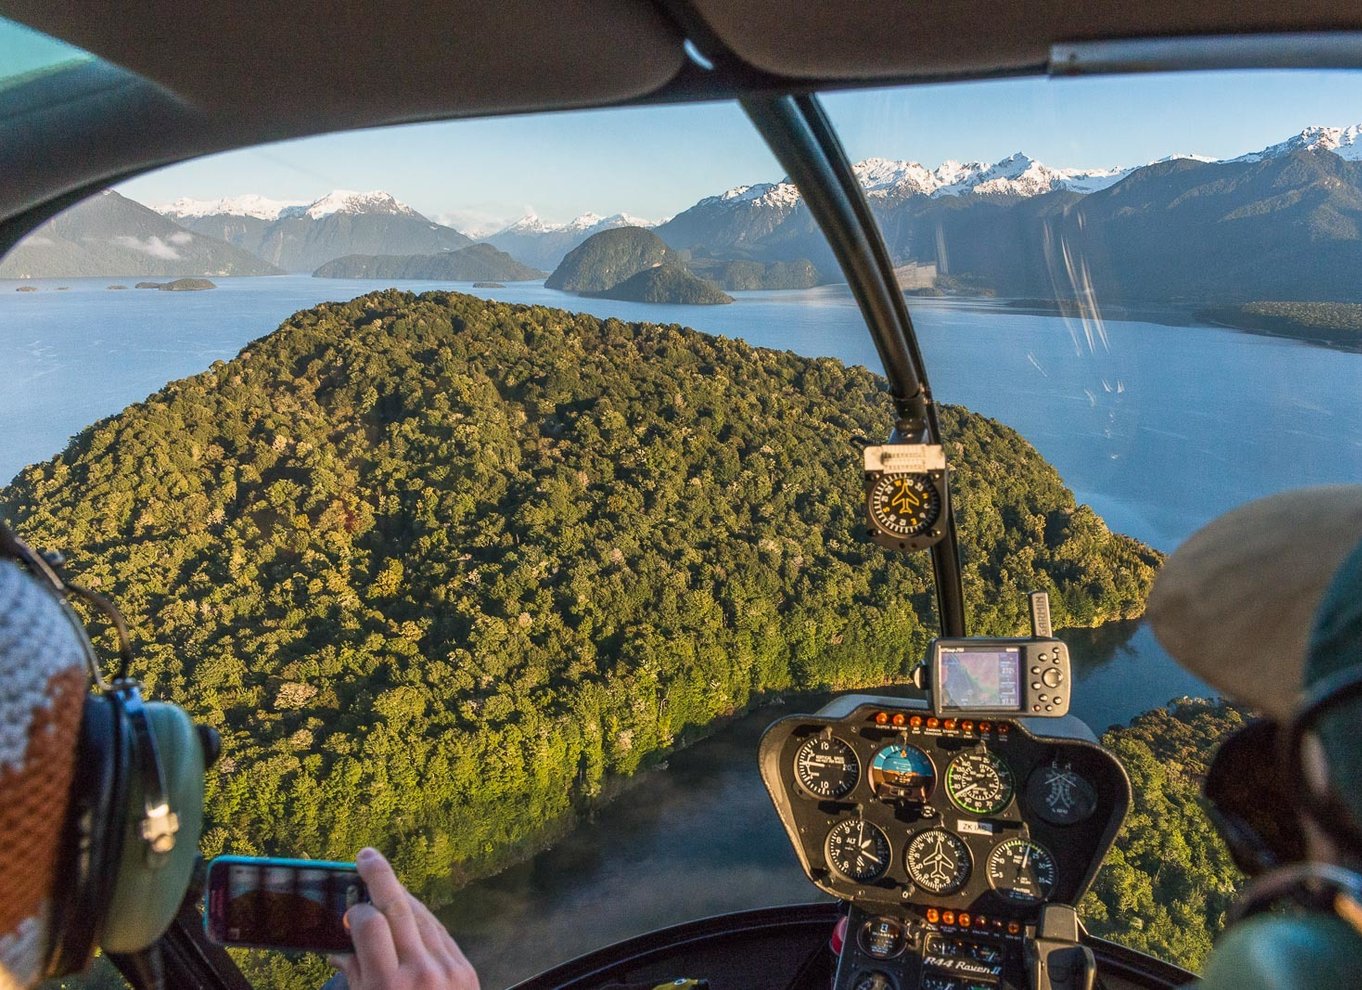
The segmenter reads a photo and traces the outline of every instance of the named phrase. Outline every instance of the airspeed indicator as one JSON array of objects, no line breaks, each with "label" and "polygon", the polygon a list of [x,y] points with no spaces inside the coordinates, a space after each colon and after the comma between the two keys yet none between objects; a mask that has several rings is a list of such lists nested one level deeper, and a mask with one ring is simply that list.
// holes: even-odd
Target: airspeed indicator
[{"label": "airspeed indicator", "polygon": [[843,798],[854,789],[860,774],[859,761],[850,745],[838,738],[818,736],[808,739],[798,747],[794,759],[795,778],[802,789],[813,798],[836,800]]}]

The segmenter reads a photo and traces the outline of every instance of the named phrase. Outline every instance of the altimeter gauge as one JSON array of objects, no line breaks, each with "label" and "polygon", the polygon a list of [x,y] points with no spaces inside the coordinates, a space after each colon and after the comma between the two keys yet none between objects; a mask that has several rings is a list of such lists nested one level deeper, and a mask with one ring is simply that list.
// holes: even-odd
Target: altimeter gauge
[{"label": "altimeter gauge", "polygon": [[796,751],[794,759],[795,778],[801,789],[814,798],[836,800],[843,798],[853,790],[860,776],[860,764],[854,751],[849,744],[833,736],[818,736],[805,740]]},{"label": "altimeter gauge", "polygon": [[1006,762],[995,754],[983,748],[962,753],[952,760],[945,773],[945,785],[948,796],[960,809],[970,814],[982,816],[994,815],[1002,811],[1012,799],[1014,792],[1013,775]]},{"label": "altimeter gauge", "polygon": [[921,888],[935,895],[954,893],[966,884],[972,869],[970,855],[963,841],[952,833],[940,828],[935,828],[918,833],[908,845],[905,853],[906,869],[911,880]]},{"label": "altimeter gauge", "polygon": [[943,516],[948,500],[944,449],[940,445],[922,444],[891,444],[865,448],[864,455],[866,503],[870,525],[867,533],[873,541],[885,547],[901,550],[920,550],[932,546],[944,536]]},{"label": "altimeter gauge", "polygon": [[1038,843],[1028,838],[1016,837],[1000,842],[989,854],[986,869],[990,885],[1003,898],[1019,904],[1038,904],[1047,900],[1054,889],[1057,877],[1056,865],[1051,853]]},{"label": "altimeter gauge", "polygon": [[888,873],[891,857],[891,850],[888,838],[879,827],[861,818],[844,819],[832,827],[825,840],[825,858],[830,867],[843,878],[858,883],[867,883],[878,879]]}]

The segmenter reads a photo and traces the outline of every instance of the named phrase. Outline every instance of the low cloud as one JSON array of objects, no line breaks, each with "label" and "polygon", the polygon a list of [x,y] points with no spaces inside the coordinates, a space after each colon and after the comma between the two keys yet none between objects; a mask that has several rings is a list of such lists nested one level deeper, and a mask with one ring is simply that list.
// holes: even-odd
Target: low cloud
[{"label": "low cloud", "polygon": [[168,239],[170,243],[182,246],[189,244],[193,239],[193,235],[186,231],[180,231],[171,234]]},{"label": "low cloud", "polygon": [[110,242],[117,246],[143,253],[155,258],[166,260],[178,260],[182,257],[174,247],[156,236],[150,236],[144,240],[128,235],[120,235],[112,238]]},{"label": "low cloud", "polygon": [[47,237],[39,235],[32,235],[25,238],[22,243],[28,246],[53,246],[55,241]]}]

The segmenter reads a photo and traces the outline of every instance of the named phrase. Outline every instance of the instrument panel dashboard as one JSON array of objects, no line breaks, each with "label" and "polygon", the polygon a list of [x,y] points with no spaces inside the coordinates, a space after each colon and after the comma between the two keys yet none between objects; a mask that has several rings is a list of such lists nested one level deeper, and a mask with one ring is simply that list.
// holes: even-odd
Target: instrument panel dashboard
[{"label": "instrument panel dashboard", "polygon": [[922,701],[852,696],[835,702],[816,715],[791,715],[771,725],[758,749],[762,777],[807,877],[822,890],[867,910],[913,907],[912,913],[934,922],[943,915],[999,928],[1033,922],[1046,902],[1075,905],[1091,883],[1129,807],[1132,792],[1124,770],[1077,719],[953,719],[933,716]]}]

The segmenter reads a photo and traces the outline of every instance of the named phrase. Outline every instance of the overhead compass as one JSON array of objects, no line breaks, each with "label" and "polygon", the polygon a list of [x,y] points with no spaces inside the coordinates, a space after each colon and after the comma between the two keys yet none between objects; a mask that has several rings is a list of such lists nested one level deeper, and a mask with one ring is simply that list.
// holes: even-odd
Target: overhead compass
[{"label": "overhead compass", "polygon": [[926,534],[939,519],[941,508],[941,497],[929,476],[918,474],[898,473],[881,475],[871,486],[868,495],[868,506],[872,522],[884,532],[897,537],[917,537]]},{"label": "overhead compass", "polygon": [[947,470],[944,449],[940,444],[890,444],[866,447],[863,452],[866,504],[870,525],[867,532],[871,540],[887,548],[901,550],[919,550],[931,547],[944,538],[947,528],[942,522],[948,511]]}]

